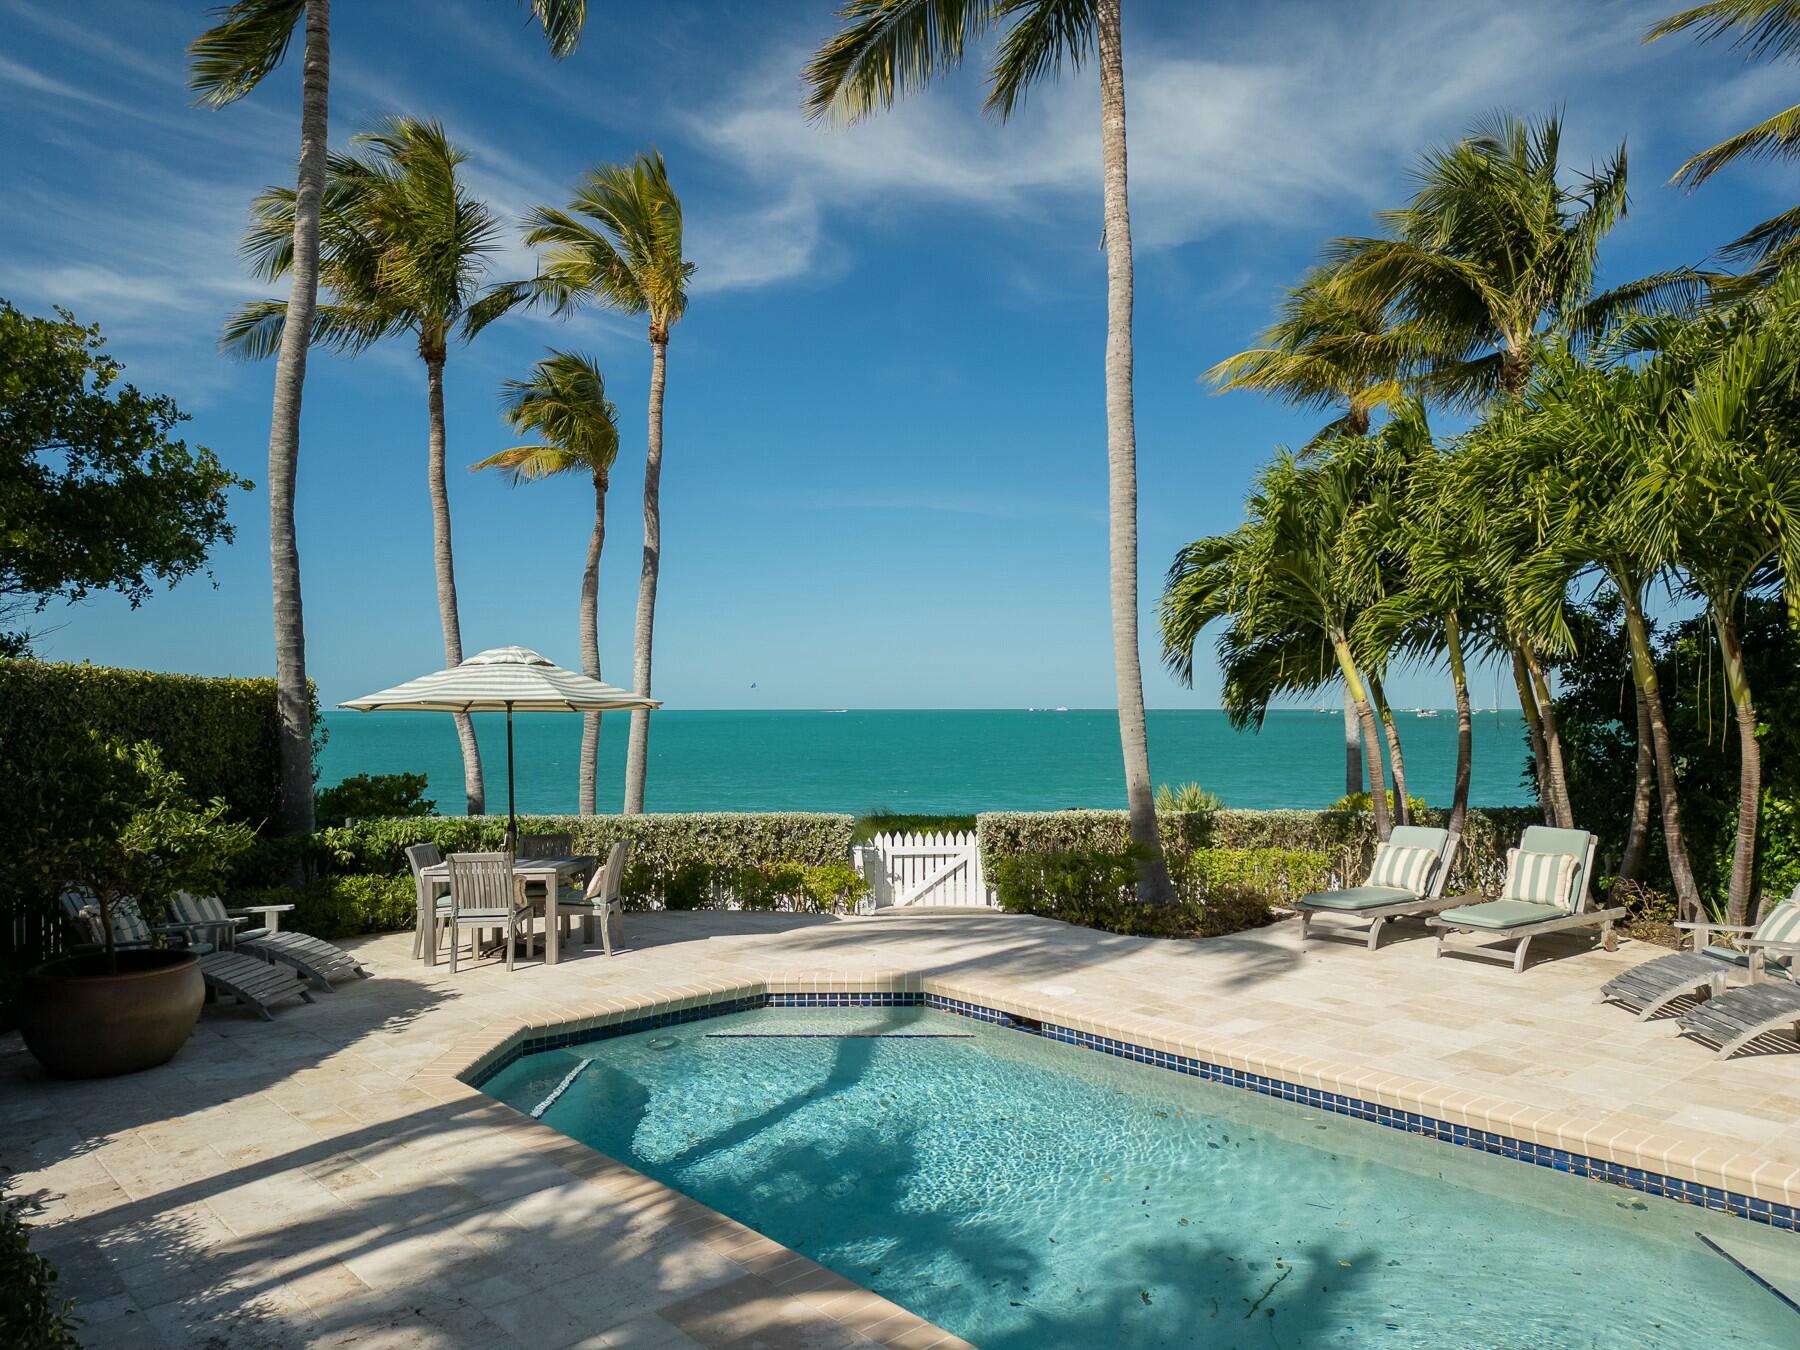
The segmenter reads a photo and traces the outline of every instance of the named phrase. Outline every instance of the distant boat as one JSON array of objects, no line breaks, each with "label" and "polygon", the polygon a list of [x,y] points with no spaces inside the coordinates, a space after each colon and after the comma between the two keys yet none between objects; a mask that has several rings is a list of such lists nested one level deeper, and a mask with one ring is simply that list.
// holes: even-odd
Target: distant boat
[{"label": "distant boat", "polygon": [[1067,712],[1071,710],[1066,706],[1058,706],[1053,710],[1057,712]]},{"label": "distant boat", "polygon": [[1413,710],[1418,717],[1425,718],[1435,718],[1438,714],[1439,710],[1432,708],[1419,708]]}]

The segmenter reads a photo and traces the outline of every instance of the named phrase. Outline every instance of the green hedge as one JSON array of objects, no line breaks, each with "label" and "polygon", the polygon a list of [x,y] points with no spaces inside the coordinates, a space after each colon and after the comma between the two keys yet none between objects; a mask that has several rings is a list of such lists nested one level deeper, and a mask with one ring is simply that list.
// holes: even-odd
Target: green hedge
[{"label": "green hedge", "polygon": [[[1375,843],[1372,817],[1363,811],[1227,810],[1159,815],[1165,849],[1172,856],[1206,850],[1298,850],[1331,858],[1328,880],[1339,884],[1364,877]],[[1128,820],[1124,811],[1070,810],[1053,812],[984,813],[977,818],[983,866],[989,876],[1005,858],[1074,850],[1122,851],[1128,842]],[[1542,822],[1536,808],[1489,808],[1467,813],[1463,841],[1449,885],[1473,891],[1497,885],[1503,873],[1505,853],[1526,825]],[[1417,823],[1443,824],[1443,812],[1429,811]]]},{"label": "green hedge", "polygon": [[166,766],[181,776],[189,792],[200,801],[223,797],[233,817],[257,827],[276,817],[279,791],[279,753],[274,680],[263,678],[220,678],[157,673],[88,665],[0,659],[0,763],[23,763],[49,745],[97,732],[102,738],[127,743],[149,740],[159,748]]}]

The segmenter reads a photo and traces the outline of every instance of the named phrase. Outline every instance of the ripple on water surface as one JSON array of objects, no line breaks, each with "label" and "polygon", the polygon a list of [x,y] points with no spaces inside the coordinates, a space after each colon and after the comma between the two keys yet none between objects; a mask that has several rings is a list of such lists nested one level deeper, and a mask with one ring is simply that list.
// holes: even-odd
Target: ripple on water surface
[{"label": "ripple on water surface", "polygon": [[766,1010],[527,1056],[488,1082],[488,1092],[529,1111],[584,1057],[594,1060],[543,1115],[546,1123],[703,1201],[988,1350],[1259,1346],[1582,1347],[1586,1350],[1800,1345],[1800,1318],[1695,1239],[1700,1228],[1779,1281],[1800,1269],[1800,1238],[1699,1211],[923,1009]]}]

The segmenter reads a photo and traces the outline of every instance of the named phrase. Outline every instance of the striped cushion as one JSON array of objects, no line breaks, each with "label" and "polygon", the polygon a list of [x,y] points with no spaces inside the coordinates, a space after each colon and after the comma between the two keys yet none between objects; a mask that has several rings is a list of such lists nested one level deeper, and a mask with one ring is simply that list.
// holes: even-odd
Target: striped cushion
[{"label": "striped cushion", "polygon": [[1417,895],[1424,894],[1437,855],[1433,850],[1422,847],[1397,845],[1389,841],[1378,844],[1367,885],[1393,887]]},{"label": "striped cushion", "polygon": [[151,932],[135,901],[128,898],[123,898],[112,903],[110,910],[112,933],[115,946],[136,945],[148,945],[151,940]]},{"label": "striped cushion", "polygon": [[1573,913],[1572,892],[1578,861],[1570,854],[1527,852],[1514,848],[1508,851],[1507,877],[1500,899],[1551,905]]},{"label": "striped cushion", "polygon": [[1790,898],[1783,901],[1762,918],[1753,935],[1757,940],[1772,942],[1800,942],[1800,900]]},{"label": "striped cushion", "polygon": [[188,924],[211,923],[227,924],[231,922],[222,899],[216,896],[198,896],[186,891],[179,891],[172,902],[173,914],[177,921]]}]

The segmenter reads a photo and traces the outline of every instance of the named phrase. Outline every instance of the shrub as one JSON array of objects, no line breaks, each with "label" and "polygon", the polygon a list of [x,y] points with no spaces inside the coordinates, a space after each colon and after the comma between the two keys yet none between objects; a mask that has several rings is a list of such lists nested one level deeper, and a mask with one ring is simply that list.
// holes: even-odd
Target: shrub
[{"label": "shrub", "polygon": [[1218,794],[1207,789],[1197,782],[1189,782],[1173,787],[1167,784],[1160,785],[1155,792],[1155,809],[1159,814],[1214,811],[1222,808],[1223,802]]},{"label": "shrub", "polygon": [[[1329,884],[1356,884],[1366,875],[1374,845],[1373,820],[1365,811],[1227,810],[1159,816],[1164,845],[1170,858],[1204,849],[1290,849],[1319,853],[1330,859]],[[983,869],[991,879],[998,863],[1007,856],[1078,849],[1123,849],[1128,843],[1128,820],[1124,811],[1074,810],[1053,812],[985,813],[978,818]],[[1504,853],[1526,825],[1542,822],[1536,808],[1489,808],[1470,811],[1465,819],[1462,846],[1448,884],[1470,891],[1496,886],[1504,870]],[[1443,812],[1425,809],[1415,817],[1422,824],[1442,824]]]},{"label": "shrub", "polygon": [[1171,868],[1202,899],[1244,894],[1257,896],[1270,903],[1280,903],[1297,896],[1324,889],[1330,881],[1335,858],[1321,850],[1277,848],[1208,848],[1177,856]]},{"label": "shrub", "polygon": [[270,904],[293,904],[294,912],[282,916],[282,927],[329,939],[411,929],[416,921],[416,894],[411,878],[354,875],[312,879],[300,886],[279,886],[240,891],[231,898],[233,907]]},{"label": "shrub", "polygon": [[56,1273],[48,1261],[30,1249],[27,1228],[18,1218],[16,1201],[0,1198],[0,1344],[15,1350],[78,1350],[73,1300],[58,1297],[55,1290]]},{"label": "shrub", "polygon": [[852,910],[870,889],[867,879],[848,863],[836,862],[804,868],[802,893],[805,908],[812,912],[842,913]]},{"label": "shrub", "polygon": [[882,833],[973,833],[977,828],[977,817],[973,814],[914,814],[877,811],[857,817],[851,843],[865,843]]},{"label": "shrub", "polygon": [[352,819],[395,817],[411,818],[432,815],[436,809],[436,802],[423,796],[429,783],[426,774],[399,773],[380,775],[360,774],[349,777],[317,794],[315,808],[316,818],[323,824],[341,825]]},{"label": "shrub", "polygon": [[[1341,796],[1326,809],[1334,811],[1368,812],[1372,810],[1372,796],[1367,790]],[[1409,812],[1416,818],[1430,810],[1424,800],[1409,794],[1407,798]],[[1396,811],[1396,796],[1391,788],[1383,791],[1383,797],[1391,814]]]}]

